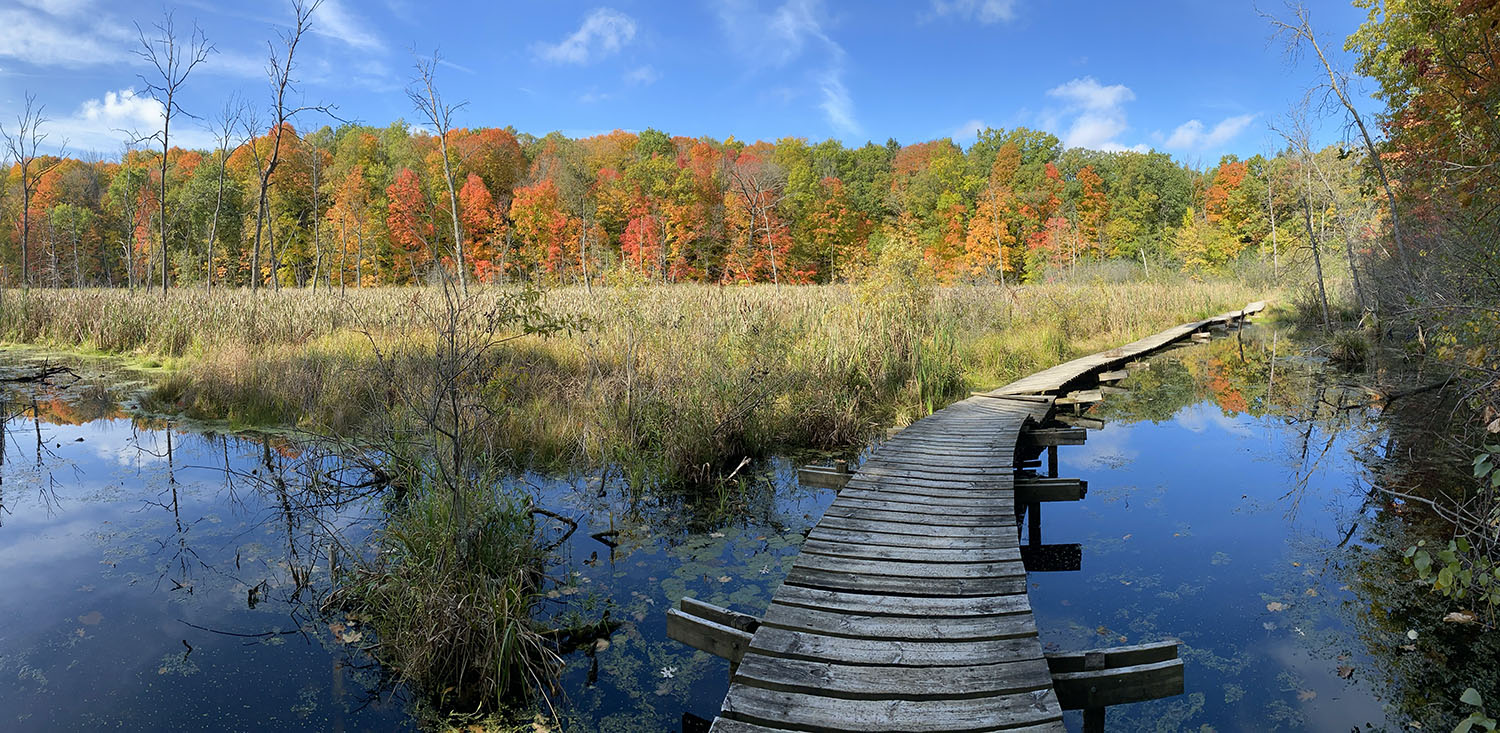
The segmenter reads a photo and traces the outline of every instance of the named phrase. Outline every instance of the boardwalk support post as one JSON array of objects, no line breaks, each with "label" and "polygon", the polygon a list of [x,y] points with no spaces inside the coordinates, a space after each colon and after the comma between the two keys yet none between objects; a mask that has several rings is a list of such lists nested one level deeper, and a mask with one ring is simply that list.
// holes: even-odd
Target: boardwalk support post
[{"label": "boardwalk support post", "polygon": [[1179,642],[1173,641],[1099,649],[1076,653],[1046,655],[1060,707],[1065,710],[1084,710],[1084,731],[1103,731],[1106,706],[1145,701],[1182,694],[1184,690],[1183,662],[1178,655]]}]

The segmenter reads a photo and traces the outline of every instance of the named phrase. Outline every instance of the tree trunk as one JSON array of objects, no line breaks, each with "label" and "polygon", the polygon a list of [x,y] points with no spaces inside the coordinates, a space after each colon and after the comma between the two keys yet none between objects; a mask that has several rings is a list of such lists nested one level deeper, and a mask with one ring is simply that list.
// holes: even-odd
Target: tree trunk
[{"label": "tree trunk", "polygon": [[1331,328],[1331,322],[1328,303],[1321,264],[1320,249],[1318,236],[1313,227],[1310,210],[1309,197],[1304,197],[1303,202],[1305,224],[1312,249],[1320,303],[1322,311],[1323,327],[1326,335]]}]

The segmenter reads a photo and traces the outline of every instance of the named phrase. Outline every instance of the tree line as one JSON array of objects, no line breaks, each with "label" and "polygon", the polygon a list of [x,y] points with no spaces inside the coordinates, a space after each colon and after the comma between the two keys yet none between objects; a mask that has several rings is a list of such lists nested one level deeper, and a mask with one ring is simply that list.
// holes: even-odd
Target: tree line
[{"label": "tree line", "polygon": [[[352,287],[423,282],[438,263],[453,268],[461,251],[465,276],[484,283],[523,279],[579,284],[618,268],[658,281],[807,283],[848,280],[893,237],[915,241],[944,282],[1016,282],[1085,261],[1113,258],[1200,269],[1222,267],[1248,252],[1274,260],[1307,240],[1298,222],[1301,162],[1295,155],[1228,157],[1204,172],[1180,165],[1164,154],[1063,149],[1056,136],[1031,129],[985,130],[966,150],[948,139],[847,148],[839,142],[784,138],[773,143],[676,137],[651,129],[571,139],[555,132],[539,138],[507,128],[452,129],[440,137],[399,122],[383,128],[348,123],[300,134],[288,123],[212,150],[133,148],[116,161],[39,155],[10,165],[0,212],[7,224],[0,245],[6,284],[61,287],[190,285]],[[1347,150],[1322,153],[1336,165]],[[1326,219],[1327,201],[1313,215]]]},{"label": "tree line", "polygon": [[942,282],[1021,282],[1082,262],[1118,258],[1152,266],[1218,270],[1246,256],[1265,258],[1275,267],[1306,254],[1308,242],[1344,239],[1350,264],[1379,222],[1360,181],[1367,154],[1336,147],[1314,152],[1303,134],[1273,156],[1227,157],[1201,171],[1161,153],[1067,148],[1051,133],[1024,128],[982,130],[966,148],[947,138],[904,145],[894,140],[855,147],[791,137],[769,143],[672,136],[655,128],[573,139],[556,132],[539,137],[507,128],[458,128],[434,81],[437,58],[421,62],[408,93],[421,123],[308,125],[299,121],[334,111],[325,105],[294,106],[296,51],[318,5],[293,2],[296,22],[273,43],[267,70],[271,104],[262,109],[232,100],[210,121],[216,145],[198,150],[172,146],[168,130],[182,125],[181,90],[193,69],[214,51],[201,32],[181,33],[169,14],[141,37],[139,55],[157,71],[145,89],[165,110],[162,129],[131,137],[117,160],[42,154],[48,120],[30,98],[14,126],[0,126],[11,158],[0,198],[0,285],[71,287],[355,287],[426,282],[442,267],[466,282],[531,281],[590,285],[599,276],[622,269],[654,281],[811,283],[850,280],[893,241],[915,245]]}]

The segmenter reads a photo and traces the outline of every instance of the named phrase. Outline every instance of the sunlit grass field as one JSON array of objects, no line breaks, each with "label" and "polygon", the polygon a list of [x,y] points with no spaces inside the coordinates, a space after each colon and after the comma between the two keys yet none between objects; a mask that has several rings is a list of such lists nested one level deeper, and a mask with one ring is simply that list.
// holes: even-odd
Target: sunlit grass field
[{"label": "sunlit grass field", "polygon": [[[973,390],[997,386],[1053,364],[1274,294],[1244,282],[1171,278],[1122,282],[1085,279],[1008,288],[973,286],[938,288],[874,285],[786,286],[630,285],[546,290],[542,308],[581,325],[549,336],[525,335],[494,350],[472,398],[493,412],[497,432],[485,443],[501,460],[534,468],[624,462],[673,478],[706,479],[746,457],[806,448],[838,449],[856,445],[884,425],[907,423]],[[385,410],[389,385],[376,383],[420,372],[432,346],[441,293],[435,289],[383,288],[334,292],[171,291],[168,295],[102,290],[7,290],[0,308],[0,340],[134,357],[171,366],[157,389],[155,406],[197,417],[223,419],[242,425],[280,423],[348,435]],[[499,287],[475,290],[475,306],[500,303],[507,291]],[[370,369],[377,349],[401,370]]]}]

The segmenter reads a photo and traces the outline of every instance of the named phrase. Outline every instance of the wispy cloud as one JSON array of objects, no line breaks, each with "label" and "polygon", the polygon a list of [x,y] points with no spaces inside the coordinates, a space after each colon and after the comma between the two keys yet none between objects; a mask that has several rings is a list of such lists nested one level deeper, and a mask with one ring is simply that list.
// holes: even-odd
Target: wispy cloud
[{"label": "wispy cloud", "polygon": [[659,79],[661,75],[649,64],[634,68],[626,72],[624,76],[624,80],[627,85],[634,86],[647,86],[653,83]]},{"label": "wispy cloud", "polygon": [[1116,139],[1128,129],[1124,104],[1135,99],[1134,93],[1124,85],[1102,85],[1092,77],[1087,76],[1075,79],[1049,90],[1047,95],[1064,103],[1064,114],[1074,116],[1062,135],[1064,144],[1070,147],[1078,147],[1109,151],[1131,149],[1144,150],[1144,145],[1126,146]]},{"label": "wispy cloud", "polygon": [[932,0],[932,9],[937,16],[952,16],[967,20],[976,20],[981,23],[988,24],[1012,21],[1015,16],[1015,0]]},{"label": "wispy cloud", "polygon": [[829,125],[839,134],[852,137],[861,134],[861,127],[856,118],[854,101],[845,82],[847,52],[824,29],[822,6],[820,0],[789,0],[768,13],[762,12],[748,0],[726,0],[719,4],[719,18],[725,34],[732,46],[754,68],[766,67],[781,68],[802,57],[813,47],[822,50],[821,62],[809,77],[820,98],[818,105]]},{"label": "wispy cloud", "polygon": [[136,39],[133,29],[97,16],[85,17],[78,15],[82,4],[62,2],[34,2],[32,8],[16,7],[0,9],[0,57],[42,67],[59,66],[73,68],[120,63],[131,59],[131,48]]},{"label": "wispy cloud", "polygon": [[1219,122],[1211,129],[1207,129],[1201,121],[1194,119],[1179,125],[1163,142],[1164,147],[1188,150],[1213,150],[1221,147],[1244,131],[1257,116],[1253,114],[1245,114],[1227,118]]},{"label": "wispy cloud", "polygon": [[983,120],[975,118],[967,121],[960,125],[953,131],[951,137],[958,142],[972,142],[976,140],[979,133],[987,127]]},{"label": "wispy cloud", "polygon": [[317,34],[337,40],[353,48],[364,51],[379,52],[386,50],[384,42],[366,23],[364,18],[358,12],[352,12],[339,0],[323,0],[317,9],[312,24],[312,31]]},{"label": "wispy cloud", "polygon": [[533,47],[540,58],[553,63],[582,64],[617,52],[634,38],[637,30],[636,22],[628,15],[610,8],[600,8],[591,12],[576,31],[556,44],[539,43]]}]

